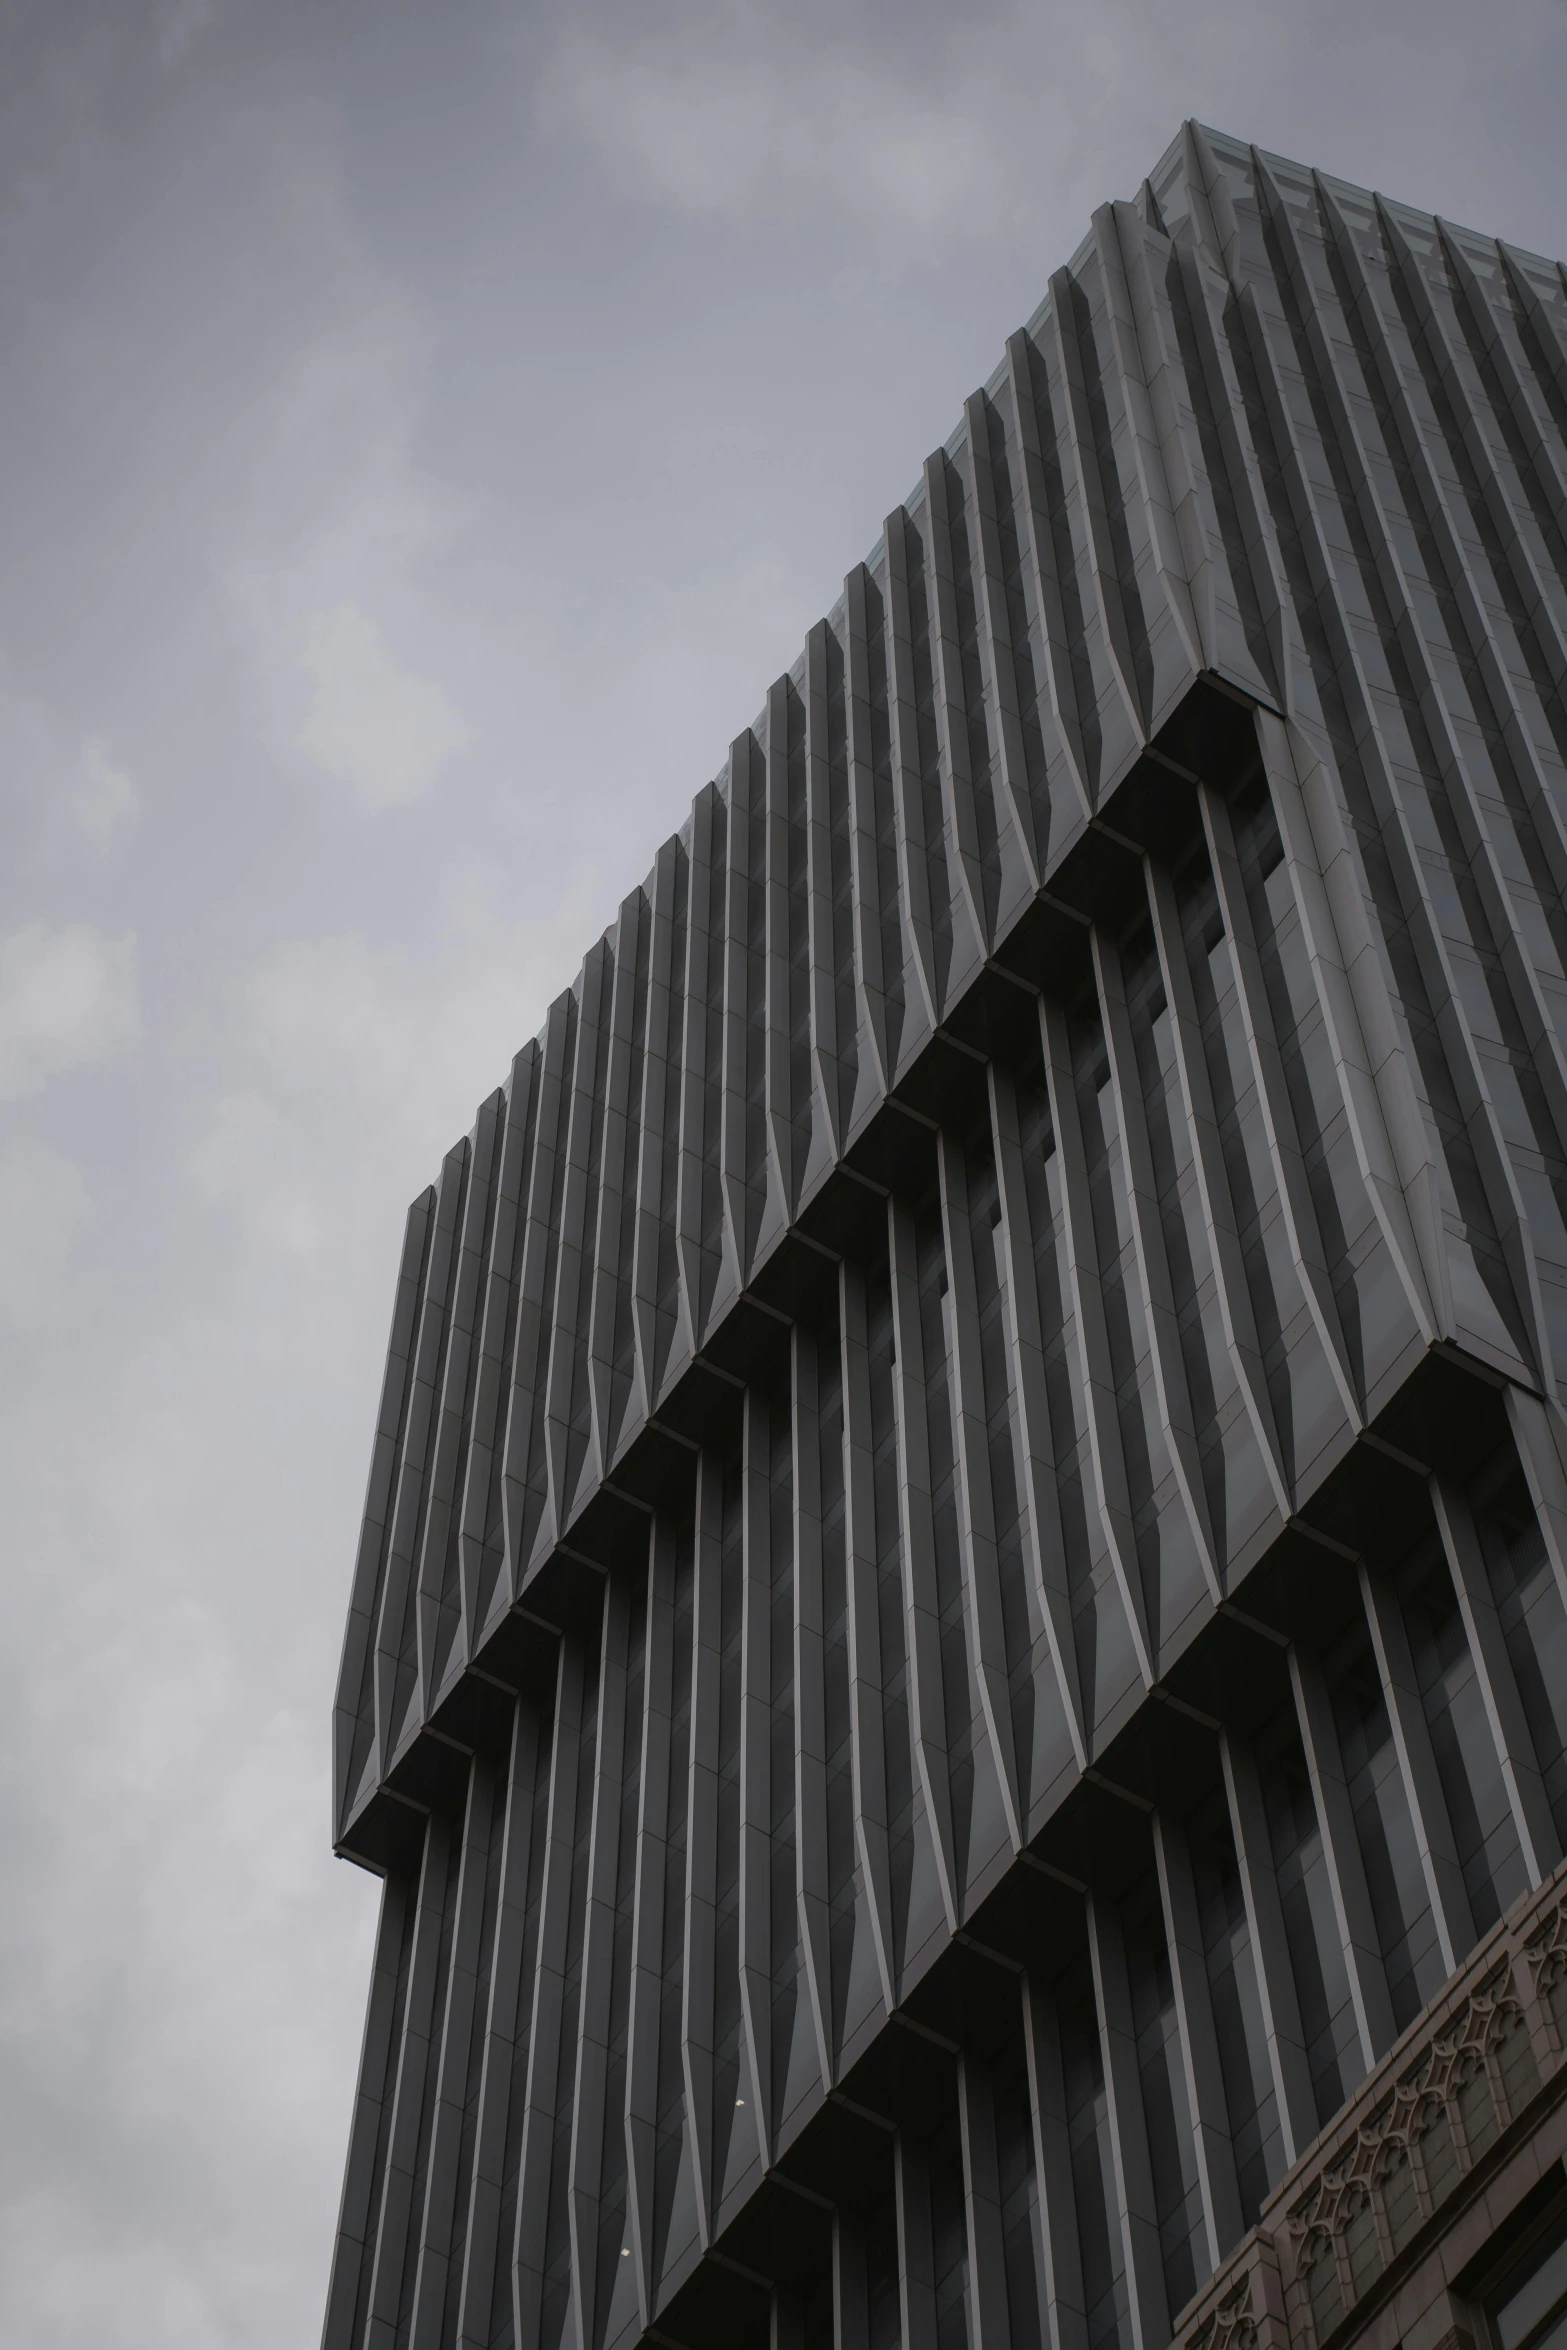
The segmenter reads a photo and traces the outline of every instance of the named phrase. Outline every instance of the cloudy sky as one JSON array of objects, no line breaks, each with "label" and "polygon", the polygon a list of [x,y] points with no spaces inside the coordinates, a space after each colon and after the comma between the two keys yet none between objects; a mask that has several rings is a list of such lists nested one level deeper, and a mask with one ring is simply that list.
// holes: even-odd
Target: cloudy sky
[{"label": "cloudy sky", "polygon": [[0,0],[0,1465],[6,1638],[0,1646],[0,2350],[282,2350],[318,2332],[378,1886],[328,1853],[327,1718],[403,1211],[841,583],[1106,196],[1132,193],[1186,112],[1542,250],[1567,251],[1564,0],[899,0],[581,0]]}]

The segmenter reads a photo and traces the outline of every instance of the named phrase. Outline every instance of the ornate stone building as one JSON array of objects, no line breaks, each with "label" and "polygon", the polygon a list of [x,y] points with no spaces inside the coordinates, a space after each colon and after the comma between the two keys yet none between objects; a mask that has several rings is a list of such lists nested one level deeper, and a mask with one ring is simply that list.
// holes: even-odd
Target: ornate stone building
[{"label": "ornate stone building", "polygon": [[1567,1608],[1567,764],[1567,293],[1558,266],[1188,125],[1134,201],[1107,206],[882,537],[410,1215],[337,1705],[337,1848],[386,1878],[326,2334],[327,2350],[731,2350],[1300,2350],[1542,2346],[1567,2283]]}]

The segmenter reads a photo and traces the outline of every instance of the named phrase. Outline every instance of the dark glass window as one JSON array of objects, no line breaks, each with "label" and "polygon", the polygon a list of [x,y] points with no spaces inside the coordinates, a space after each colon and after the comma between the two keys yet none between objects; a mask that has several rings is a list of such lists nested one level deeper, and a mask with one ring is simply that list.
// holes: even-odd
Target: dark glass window
[{"label": "dark glass window", "polygon": [[1487,2297],[1485,2304],[1493,2350],[1561,2350],[1567,2343],[1567,2206],[1559,2207],[1550,2226],[1534,2240]]}]

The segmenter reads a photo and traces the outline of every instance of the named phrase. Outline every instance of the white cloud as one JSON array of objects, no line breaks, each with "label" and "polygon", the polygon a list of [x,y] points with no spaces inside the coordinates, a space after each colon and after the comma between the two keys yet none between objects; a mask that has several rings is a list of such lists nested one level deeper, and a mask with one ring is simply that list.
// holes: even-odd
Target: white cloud
[{"label": "white cloud", "polygon": [[189,1169],[196,1190],[208,1202],[247,1224],[266,1246],[292,1258],[316,1255],[326,1236],[318,1176],[304,1134],[264,1096],[250,1090],[225,1095],[215,1103],[208,1128],[191,1155]]},{"label": "white cloud", "polygon": [[0,650],[0,801],[16,818],[8,838],[14,856],[29,832],[37,843],[60,820],[100,851],[107,848],[124,825],[140,814],[142,802],[137,784],[107,738],[99,732],[81,734],[43,699],[17,681],[6,653]]},{"label": "white cloud", "polygon": [[181,63],[189,50],[216,23],[217,11],[212,0],[173,0],[158,22],[157,35],[160,58],[165,67],[173,67]]},{"label": "white cloud", "polygon": [[88,1189],[76,1164],[40,1138],[20,1135],[0,1147],[0,1317],[23,1329],[40,1326],[58,1308],[77,1236],[92,1214]]},{"label": "white cloud", "polygon": [[36,921],[13,931],[0,942],[0,1100],[16,1100],[36,1092],[57,1075],[101,1060],[140,1034],[134,934],[114,938],[83,924],[54,926]]},{"label": "white cloud", "polygon": [[370,1106],[416,1136],[428,1162],[433,1138],[443,1148],[469,1120],[479,1099],[504,1077],[512,1054],[540,1025],[551,996],[575,974],[577,954],[592,934],[584,874],[566,873],[560,898],[547,916],[518,920],[510,915],[489,876],[448,875],[432,937],[419,957],[353,933],[282,943],[262,958],[246,984],[244,1035],[257,1083],[278,1099],[333,1103],[351,1124]]},{"label": "white cloud", "polygon": [[441,686],[399,665],[376,626],[356,603],[343,603],[309,615],[303,630],[302,662],[312,685],[312,699],[298,738],[311,761],[373,809],[402,805],[421,797],[469,736],[463,719]]},{"label": "white cloud", "polygon": [[250,1038],[269,1081],[293,1095],[350,1090],[361,1097],[389,1098],[415,1073],[423,1037],[418,989],[398,958],[372,948],[361,935],[348,935],[280,944],[256,970],[246,991]]},{"label": "white cloud", "polygon": [[886,66],[845,57],[834,44],[778,38],[778,25],[740,10],[720,33],[700,22],[682,40],[663,25],[657,42],[639,45],[620,28],[577,31],[563,43],[543,96],[552,117],[575,122],[612,172],[688,212],[730,213],[743,207],[788,216],[824,207],[881,226],[928,233],[963,217],[978,223],[993,215],[1002,183],[1000,148],[981,106],[965,103],[962,89],[923,90],[900,83]]},{"label": "white cloud", "polygon": [[9,810],[19,813],[70,789],[69,758],[60,742],[58,731],[41,702],[19,686],[10,673],[10,662],[0,655],[0,789]]},{"label": "white cloud", "polygon": [[573,957],[593,928],[585,868],[546,917],[518,920],[510,916],[487,875],[460,874],[443,889],[435,931],[418,957],[353,933],[280,943],[261,958],[245,980],[230,1025],[232,1082],[213,1103],[186,1165],[196,1195],[273,1261],[327,1258],[337,1266],[362,1227],[367,1200],[391,1215],[437,1174],[441,1154],[470,1126],[478,1104],[506,1077],[513,1053],[540,1025],[549,1000],[573,971]]},{"label": "white cloud", "polygon": [[133,777],[113,755],[109,745],[100,737],[93,736],[83,744],[75,786],[70,795],[71,811],[80,830],[95,847],[106,850],[122,825],[139,815],[142,799]]},{"label": "white cloud", "polygon": [[408,647],[440,642],[440,616],[423,591],[420,567],[434,550],[451,542],[462,504],[420,463],[415,453],[430,346],[428,324],[406,293],[367,252],[321,141],[301,129],[290,146],[285,239],[309,255],[330,295],[269,372],[264,388],[233,417],[226,433],[233,477],[247,484],[220,565],[258,672],[269,728],[280,751],[304,758],[372,811],[420,799],[471,737],[468,720],[426,659],[408,658]]},{"label": "white cloud", "polygon": [[85,2241],[76,2199],[46,2190],[19,2198],[0,2218],[0,2264],[6,2280],[0,2306],[14,2342],[30,2338],[75,2343],[98,2339],[104,2311],[117,2303],[139,2309],[169,2350],[203,2350],[214,2341],[217,2317],[210,2301],[164,2245],[137,2240],[134,2229],[117,2227],[110,2243]]}]

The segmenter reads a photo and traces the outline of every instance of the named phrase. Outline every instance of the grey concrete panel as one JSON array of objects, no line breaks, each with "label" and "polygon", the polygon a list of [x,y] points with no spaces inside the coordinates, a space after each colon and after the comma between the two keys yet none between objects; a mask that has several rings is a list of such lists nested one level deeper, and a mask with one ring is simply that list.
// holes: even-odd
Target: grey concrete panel
[{"label": "grey concrete panel", "polygon": [[[1108,204],[825,618],[409,1216],[334,1712],[334,1838],[387,1882],[324,2338],[333,2350],[617,2350],[639,2340],[1163,2350],[1177,2297],[1233,2253],[1262,2175],[1299,2159],[1406,2022],[1415,1927],[1424,1987],[1470,1952],[1477,1805],[1534,1888],[1559,1864],[1562,1757],[1545,1686],[1567,1558],[1567,285],[1557,267],[1188,124],[1133,203]],[[1463,1739],[1420,1679],[1420,1582],[1447,1569],[1473,1674]],[[1390,1732],[1355,1760],[1319,1663],[1364,1608]],[[1494,1543],[1523,1543],[1539,1605],[1493,1594]],[[1227,1816],[1239,1877],[1203,1874]]]}]

